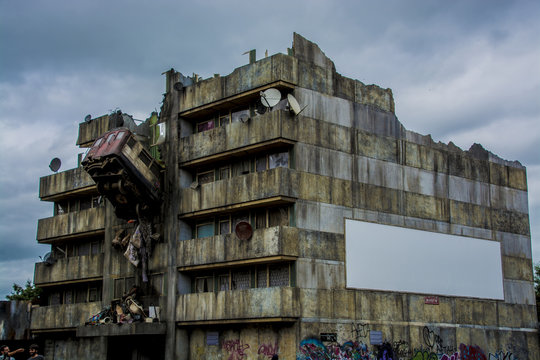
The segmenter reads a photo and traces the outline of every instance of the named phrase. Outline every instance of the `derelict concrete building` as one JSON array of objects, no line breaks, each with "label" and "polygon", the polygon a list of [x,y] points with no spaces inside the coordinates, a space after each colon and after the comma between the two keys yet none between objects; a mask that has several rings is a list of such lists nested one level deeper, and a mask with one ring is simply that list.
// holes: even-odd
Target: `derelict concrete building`
[{"label": "derelict concrete building", "polygon": [[[236,69],[230,75],[204,79],[187,77],[171,69],[166,74],[166,90],[160,114],[139,126],[127,116],[104,116],[80,124],[77,144],[86,149],[106,131],[121,126],[129,128],[152,149],[153,159],[162,158],[162,206],[152,214],[152,227],[159,237],[148,260],[148,282],[141,282],[141,269],[130,264],[112,244],[117,234],[134,232],[134,225],[117,217],[110,201],[104,201],[91,177],[80,167],[44,177],[40,181],[40,199],[54,203],[55,216],[39,220],[37,242],[51,244],[55,262],[36,264],[35,283],[44,289],[41,306],[32,309],[31,332],[45,342],[47,359],[95,358],[97,353],[115,359],[265,359],[277,353],[281,359],[356,358],[432,359],[460,354],[462,358],[488,358],[490,354],[511,354],[516,358],[538,358],[539,348],[533,281],[525,167],[516,162],[504,161],[476,144],[468,152],[407,130],[396,118],[392,91],[341,76],[317,45],[296,34],[289,53],[272,55]],[[410,273],[413,241],[427,234],[427,239],[446,235],[445,242],[478,245],[470,280],[459,280],[467,289],[392,289],[392,285],[372,286],[363,280],[383,278],[394,246],[403,257],[398,271],[421,280],[440,270],[427,261],[423,276]],[[125,324],[84,325],[89,318],[129,290],[133,284],[141,285],[143,307],[160,306],[160,321]],[[458,267],[467,268],[472,264],[460,262],[469,248],[461,246],[462,256],[453,257],[440,282],[451,284]],[[261,92],[276,88],[281,93],[274,106],[261,106]],[[482,286],[472,274],[487,266],[487,291],[473,292]],[[144,136],[155,133],[161,122],[163,140],[160,144]],[[384,243],[388,251],[369,251],[368,243]],[[291,111],[289,93],[298,101],[300,114]],[[360,270],[367,259],[375,259],[380,266]],[[438,246],[441,268],[448,260]],[[397,230],[397,235],[386,236],[385,229]],[[238,223],[251,224],[237,231]],[[390,242],[403,237],[400,245]]]}]

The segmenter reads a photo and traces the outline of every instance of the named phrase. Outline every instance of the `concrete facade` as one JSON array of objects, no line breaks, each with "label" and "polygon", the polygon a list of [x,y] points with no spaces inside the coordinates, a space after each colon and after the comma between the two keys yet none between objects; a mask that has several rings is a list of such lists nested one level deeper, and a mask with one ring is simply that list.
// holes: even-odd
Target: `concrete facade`
[{"label": "concrete facade", "polygon": [[[202,80],[196,76],[186,77],[172,69],[166,73],[166,91],[158,121],[167,125],[166,141],[159,147],[165,164],[163,205],[153,222],[161,237],[149,261],[150,281],[143,302],[161,306],[161,323],[147,324],[84,326],[85,321],[134,283],[140,283],[141,273],[110,245],[117,231],[133,227],[115,216],[111,203],[100,201],[96,185],[80,167],[40,179],[40,199],[55,203],[55,216],[39,220],[37,240],[65,254],[52,265],[36,264],[35,283],[46,290],[42,306],[32,311],[31,332],[48,344],[46,358],[95,358],[96,351],[112,359],[268,359],[277,353],[281,359],[374,358],[415,359],[535,359],[540,358],[528,211],[526,169],[518,163],[503,160],[475,144],[468,152],[405,129],[395,115],[392,91],[341,76],[317,45],[296,34],[288,55],[278,53],[234,70],[231,74]],[[500,243],[503,269],[504,300],[497,300],[346,288],[344,218],[449,234],[463,235]],[[260,92],[270,88],[292,95],[306,107],[297,117],[280,104],[262,114],[256,110]],[[86,148],[103,132],[117,126],[107,115],[80,125],[78,144]],[[233,229],[241,219],[250,223],[254,230],[250,240],[240,240]],[[429,304],[427,298],[437,298],[437,304]],[[159,350],[149,348],[148,338]],[[91,346],[93,354],[83,351]]]}]

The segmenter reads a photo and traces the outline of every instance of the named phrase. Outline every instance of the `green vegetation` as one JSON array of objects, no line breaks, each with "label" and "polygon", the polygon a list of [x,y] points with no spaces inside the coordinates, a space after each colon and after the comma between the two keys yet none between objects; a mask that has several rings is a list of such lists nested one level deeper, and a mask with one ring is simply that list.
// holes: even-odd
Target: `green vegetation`
[{"label": "green vegetation", "polygon": [[16,300],[36,302],[38,300],[41,293],[41,289],[36,286],[29,280],[27,280],[25,288],[15,283],[13,285],[13,289],[11,294],[5,297],[9,300]]}]

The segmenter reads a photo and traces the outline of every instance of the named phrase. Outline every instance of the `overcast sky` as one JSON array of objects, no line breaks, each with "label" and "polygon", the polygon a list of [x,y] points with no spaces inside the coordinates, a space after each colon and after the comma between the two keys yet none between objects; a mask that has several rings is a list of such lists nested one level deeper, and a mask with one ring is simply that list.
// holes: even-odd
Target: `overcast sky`
[{"label": "overcast sky", "polygon": [[540,261],[540,55],[540,1],[471,1],[400,0],[370,1],[190,1],[170,0],[136,1],[0,0],[0,299],[9,293],[13,282],[22,283],[33,278],[33,265],[50,247],[36,243],[37,219],[52,216],[52,204],[38,201],[39,177],[51,174],[48,166],[51,158],[58,157],[64,162],[60,171],[75,167],[78,150],[75,146],[79,122],[88,114],[99,116],[118,108],[141,120],[160,107],[165,80],[161,73],[172,67],[188,76],[196,72],[205,78],[217,73],[225,75],[248,62],[247,50],[256,48],[258,57],[285,51],[292,46],[292,34],[296,32],[313,41],[331,58],[342,75],[393,90],[398,118],[407,129],[423,134],[432,134],[435,141],[452,142],[466,150],[476,141],[505,160],[518,160],[528,168],[529,203],[534,259]]}]

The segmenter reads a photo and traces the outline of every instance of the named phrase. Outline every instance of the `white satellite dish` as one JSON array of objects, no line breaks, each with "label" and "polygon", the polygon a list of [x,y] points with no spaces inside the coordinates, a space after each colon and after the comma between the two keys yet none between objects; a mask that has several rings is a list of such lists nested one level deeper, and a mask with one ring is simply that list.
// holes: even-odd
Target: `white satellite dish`
[{"label": "white satellite dish", "polygon": [[298,102],[295,97],[291,94],[288,94],[287,97],[289,105],[290,111],[292,111],[296,116],[300,114],[307,106],[307,105],[302,108],[300,108],[300,106]]},{"label": "white satellite dish", "polygon": [[281,95],[280,91],[274,88],[270,88],[260,93],[261,97],[261,101],[263,105],[270,108],[278,104],[281,99]]}]

